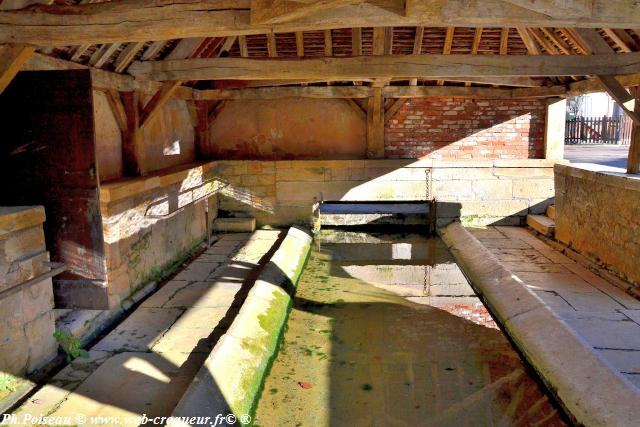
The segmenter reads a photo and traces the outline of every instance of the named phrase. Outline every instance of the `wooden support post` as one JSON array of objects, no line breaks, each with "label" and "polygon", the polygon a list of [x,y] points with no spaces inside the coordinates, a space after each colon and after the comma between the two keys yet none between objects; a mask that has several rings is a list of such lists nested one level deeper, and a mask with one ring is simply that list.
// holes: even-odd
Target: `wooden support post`
[{"label": "wooden support post", "polygon": [[545,137],[544,141],[545,151],[545,159],[558,160],[563,159],[564,153],[565,130],[566,116],[566,99],[559,99],[550,99],[547,103],[545,126]]},{"label": "wooden support post", "polygon": [[[632,130],[630,146],[628,156],[627,169],[627,173],[632,174],[636,174],[640,173],[640,123],[634,121],[632,125]],[[636,114],[640,114],[640,87],[635,87],[630,90],[635,100],[634,111]]]},{"label": "wooden support post", "polygon": [[384,112],[382,91],[382,87],[374,86],[372,89],[372,96],[368,98],[367,119],[367,158],[384,158]]},{"label": "wooden support post", "polygon": [[122,149],[123,159],[123,171],[125,176],[139,176],[144,175],[147,173],[145,162],[146,155],[144,143],[143,131],[140,125],[140,101],[138,92],[123,92],[121,97],[126,116],[127,124],[126,130],[123,133]]},{"label": "wooden support post", "polygon": [[210,128],[209,113],[211,103],[206,101],[194,101],[196,112],[196,125],[194,126],[195,134],[195,143],[196,159],[210,159],[210,149],[209,142],[210,144],[209,130]]},{"label": "wooden support post", "polygon": [[35,47],[26,45],[2,45],[0,48],[0,94],[7,87],[21,68],[29,59],[35,51]]}]

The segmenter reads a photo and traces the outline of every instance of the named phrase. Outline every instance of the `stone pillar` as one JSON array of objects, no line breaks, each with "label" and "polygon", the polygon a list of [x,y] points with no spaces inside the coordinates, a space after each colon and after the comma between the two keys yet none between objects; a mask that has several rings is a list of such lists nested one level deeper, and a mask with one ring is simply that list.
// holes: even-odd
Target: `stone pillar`
[{"label": "stone pillar", "polygon": [[545,137],[544,141],[545,147],[545,159],[559,160],[563,159],[564,153],[565,128],[566,120],[566,99],[559,99],[555,98],[548,101],[545,122]]},{"label": "stone pillar", "polygon": [[[52,281],[48,278],[9,295],[0,295],[0,372],[21,375],[41,367],[54,358],[57,352],[57,344],[53,336],[55,326]],[[0,293],[13,288],[17,285],[49,271],[49,267],[45,263],[49,261],[49,255],[46,249],[42,224],[46,220],[43,207],[0,207]]]}]

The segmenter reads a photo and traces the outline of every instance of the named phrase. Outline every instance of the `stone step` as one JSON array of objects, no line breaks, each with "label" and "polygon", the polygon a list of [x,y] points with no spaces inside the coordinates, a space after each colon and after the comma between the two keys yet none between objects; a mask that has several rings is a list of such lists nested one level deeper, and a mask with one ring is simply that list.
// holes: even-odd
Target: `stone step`
[{"label": "stone step", "polygon": [[214,231],[222,232],[227,233],[237,233],[254,232],[256,228],[256,219],[252,217],[248,217],[244,218],[217,218],[214,222],[213,227]]},{"label": "stone step", "polygon": [[555,221],[547,216],[543,215],[536,215],[528,214],[527,217],[527,225],[532,228],[536,231],[544,235],[552,237],[555,232]]},{"label": "stone step", "polygon": [[555,221],[556,219],[556,212],[555,205],[549,205],[546,210],[546,216]]}]

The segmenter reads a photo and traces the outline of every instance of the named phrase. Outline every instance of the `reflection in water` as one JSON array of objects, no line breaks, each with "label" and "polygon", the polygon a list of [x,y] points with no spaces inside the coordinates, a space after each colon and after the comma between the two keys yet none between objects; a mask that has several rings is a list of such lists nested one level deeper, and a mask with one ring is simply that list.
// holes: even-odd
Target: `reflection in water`
[{"label": "reflection in water", "polygon": [[264,426],[402,426],[565,425],[548,398],[526,371],[518,356],[494,323],[469,286],[440,239],[411,235],[370,235],[362,233],[323,232],[318,239],[306,270],[301,279],[281,349],[267,379],[257,412],[257,424]]}]

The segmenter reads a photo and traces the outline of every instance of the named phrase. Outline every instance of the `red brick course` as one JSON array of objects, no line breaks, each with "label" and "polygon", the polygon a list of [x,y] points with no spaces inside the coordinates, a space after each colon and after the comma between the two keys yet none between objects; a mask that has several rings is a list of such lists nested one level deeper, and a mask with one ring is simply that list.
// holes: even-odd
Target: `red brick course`
[{"label": "red brick course", "polygon": [[419,98],[407,100],[394,116],[385,123],[385,158],[438,158],[449,159],[520,159],[544,157],[544,125],[546,105],[544,100],[484,100],[445,98]]}]

